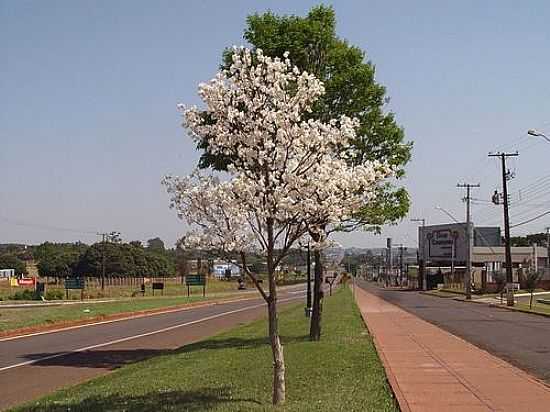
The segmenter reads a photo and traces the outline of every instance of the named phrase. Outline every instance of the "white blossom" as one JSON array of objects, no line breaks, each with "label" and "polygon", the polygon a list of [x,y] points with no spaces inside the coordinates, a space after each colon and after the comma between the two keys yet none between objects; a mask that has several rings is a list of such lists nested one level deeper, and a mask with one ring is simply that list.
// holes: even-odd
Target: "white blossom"
[{"label": "white blossom", "polygon": [[211,81],[199,85],[199,94],[206,108],[177,106],[183,115],[184,124],[194,140],[207,140],[210,154],[227,156],[233,161],[228,170],[229,179],[225,181],[196,172],[187,178],[167,177],[164,181],[171,196],[171,204],[193,229],[184,239],[188,245],[242,252],[254,247],[264,249],[268,246],[267,226],[272,223],[275,236],[274,241],[281,247],[285,247],[307,233],[318,233],[320,243],[327,241],[326,230],[348,220],[374,196],[374,190],[380,182],[391,174],[391,169],[381,162],[373,161],[350,167],[350,141],[356,137],[357,120],[344,116],[325,123],[309,118],[308,114],[324,91],[324,84],[313,75],[293,67],[286,52],[283,59],[266,57],[260,49],[253,52],[244,48],[235,48],[230,69],[219,72]]}]

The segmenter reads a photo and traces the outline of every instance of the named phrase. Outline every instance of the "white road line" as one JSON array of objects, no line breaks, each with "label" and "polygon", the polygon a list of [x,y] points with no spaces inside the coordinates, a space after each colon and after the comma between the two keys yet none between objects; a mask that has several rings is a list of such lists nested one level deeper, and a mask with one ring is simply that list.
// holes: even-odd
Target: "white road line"
[{"label": "white road line", "polygon": [[41,335],[61,332],[93,326],[106,324],[154,316],[173,313],[218,305],[233,303],[250,300],[255,300],[260,298],[258,297],[252,297],[250,298],[244,298],[225,301],[206,301],[202,304],[192,306],[188,306],[170,309],[171,308],[157,312],[132,315],[121,318],[89,323],[78,325],[43,331],[3,338],[0,339],[0,343],[7,341]]},{"label": "white road line", "polygon": [[[85,347],[36,359],[15,364],[0,368],[0,372],[32,364],[39,362],[64,356],[73,353],[77,353],[99,348],[132,340],[170,331],[179,328],[207,321],[221,317],[265,306],[265,303],[260,304],[221,313],[196,320],[179,324],[153,331],[136,335],[129,336],[111,341]],[[282,299],[278,302],[284,302],[297,299],[296,296],[292,298]]]}]

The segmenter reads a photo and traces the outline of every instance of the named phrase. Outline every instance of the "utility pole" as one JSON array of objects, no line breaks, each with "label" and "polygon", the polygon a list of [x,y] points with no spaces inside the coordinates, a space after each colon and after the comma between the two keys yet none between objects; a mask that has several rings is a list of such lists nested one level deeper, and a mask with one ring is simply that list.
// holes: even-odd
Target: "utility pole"
[{"label": "utility pole", "polygon": [[420,262],[419,263],[419,276],[421,276],[422,284],[422,288],[425,292],[427,289],[427,282],[425,264],[426,266],[425,243],[425,228],[426,218],[413,218],[410,222],[422,222],[421,239],[419,246],[422,246]]},{"label": "utility pole", "polygon": [[465,294],[466,292],[466,299],[471,299],[471,289],[472,267],[473,248],[474,242],[474,236],[471,219],[470,206],[471,201],[470,190],[473,188],[478,188],[481,186],[478,184],[471,184],[464,183],[460,184],[456,184],[458,188],[466,188],[466,195],[465,199],[466,205],[466,225],[467,223],[466,232],[467,245],[466,266],[466,272],[464,278]]},{"label": "utility pole", "polygon": [[400,274],[399,272],[400,278],[400,286],[402,285],[403,279],[403,260],[404,246],[402,245],[400,245]]},{"label": "utility pole", "polygon": [[550,271],[550,227],[546,227],[547,235],[547,244],[546,242],[547,250],[547,261],[546,270],[549,271]]},{"label": "utility pole", "polygon": [[506,168],[506,157],[516,157],[520,154],[516,153],[510,153],[498,152],[500,153],[489,154],[489,157],[499,157],[501,160],[502,174],[503,196],[505,235],[505,250],[506,270],[507,292],[507,306],[514,306],[513,287],[513,278],[512,265],[511,250],[510,231],[508,197],[507,181],[513,177],[511,175]]},{"label": "utility pole", "polygon": [[392,253],[392,238],[387,238],[387,269],[385,283],[385,287],[389,286],[390,283],[391,285],[391,274],[393,266]]}]

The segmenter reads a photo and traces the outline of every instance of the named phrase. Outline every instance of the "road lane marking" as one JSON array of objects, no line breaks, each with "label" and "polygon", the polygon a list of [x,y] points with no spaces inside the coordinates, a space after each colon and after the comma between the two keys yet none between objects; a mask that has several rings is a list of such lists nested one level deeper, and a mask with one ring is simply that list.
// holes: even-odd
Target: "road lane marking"
[{"label": "road lane marking", "polygon": [[[142,318],[145,317],[160,315],[174,313],[187,310],[198,309],[211,306],[226,304],[261,299],[260,295],[253,297],[246,297],[224,301],[207,301],[201,304],[170,309],[170,308],[158,312],[137,314],[138,315],[130,315],[122,318],[106,320],[104,321],[94,322],[48,330],[26,334],[2,338],[0,338],[0,343],[7,341],[46,334],[62,332],[70,330],[105,324]],[[290,286],[282,287],[281,292],[285,292],[290,289],[297,286],[292,285]],[[294,293],[290,291],[287,293]]]},{"label": "road lane marking", "polygon": [[[174,330],[183,327],[215,319],[221,317],[257,308],[263,307],[267,304],[265,302],[260,304],[225,312],[199,319],[175,325],[157,330],[140,334],[130,336],[102,343],[51,355],[15,364],[0,368],[0,372],[37,363],[43,361],[57,358],[71,354],[78,353],[124,342]],[[281,303],[292,300],[296,300],[298,297],[277,300]]]},{"label": "road lane marking", "polygon": [[225,301],[216,301],[204,302],[204,304],[195,305],[163,310],[158,312],[144,313],[127,316],[122,318],[106,320],[97,322],[87,323],[80,325],[71,326],[55,329],[15,336],[2,338],[0,339],[0,343],[7,341],[41,335],[61,332],[93,326],[107,324],[117,322],[130,320],[159,315],[174,313],[182,311],[204,308],[211,306],[227,304],[260,299],[260,297],[248,297],[246,298],[236,299]]}]

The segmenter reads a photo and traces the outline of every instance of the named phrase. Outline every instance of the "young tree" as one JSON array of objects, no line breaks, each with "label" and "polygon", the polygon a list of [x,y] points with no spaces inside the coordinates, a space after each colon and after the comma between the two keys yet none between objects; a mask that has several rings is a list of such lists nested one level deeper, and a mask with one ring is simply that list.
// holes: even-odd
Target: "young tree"
[{"label": "young tree", "polygon": [[528,270],[526,275],[525,278],[525,286],[526,290],[530,293],[530,309],[532,309],[533,295],[533,294],[537,287],[539,282],[542,277],[542,273],[539,271],[532,270]]},{"label": "young tree", "polygon": [[[403,129],[397,124],[394,114],[383,109],[389,100],[385,88],[375,80],[375,65],[367,60],[366,52],[336,36],[336,18],[333,8],[321,5],[311,9],[307,16],[279,15],[269,12],[248,16],[244,39],[255,48],[261,49],[266,56],[283,58],[285,52],[289,53],[293,62],[300,70],[313,74],[324,83],[325,92],[313,105],[307,117],[325,122],[343,115],[358,119],[355,136],[344,149],[348,153],[347,162],[356,165],[378,160],[394,167],[396,178],[404,177],[404,169],[411,156],[412,143],[406,142]],[[409,197],[405,188],[398,185],[396,180],[376,187],[376,196],[356,210],[352,227],[343,224],[338,230],[354,230],[358,225],[367,230],[379,231],[383,224],[396,222],[406,216],[409,209]],[[313,256],[317,270],[314,275],[314,304],[309,338],[319,341],[321,330],[321,313],[316,310],[320,307],[322,272],[321,257],[318,251],[314,251]],[[208,135],[198,141],[198,147],[204,151],[199,162],[200,167],[226,171],[233,158],[211,150]],[[225,51],[223,65],[226,69],[232,64],[230,51]]]},{"label": "young tree", "polygon": [[[186,178],[167,177],[164,182],[179,216],[194,228],[184,238],[184,246],[218,250],[226,255],[239,254],[243,269],[267,303],[270,342],[273,356],[273,404],[282,404],[286,397],[284,356],[278,328],[275,269],[299,239],[309,234],[314,240],[314,247],[319,248],[326,242],[326,229],[346,221],[373,197],[382,179],[390,174],[390,168],[376,160],[354,165],[348,161],[350,143],[356,136],[357,121],[345,116],[325,122],[307,117],[314,104],[325,91],[323,83],[313,75],[293,67],[285,54],[282,59],[266,57],[259,48],[253,52],[243,48],[234,50],[231,66],[217,74],[209,83],[199,85],[199,93],[206,106],[204,111],[194,108],[184,110],[184,124],[197,142],[208,139],[210,153],[232,159],[223,180],[210,176],[202,176],[198,171]],[[247,253],[253,250],[264,254],[267,264],[268,289],[264,290],[246,263]]]}]

